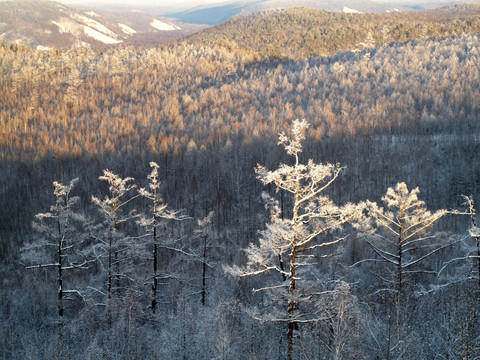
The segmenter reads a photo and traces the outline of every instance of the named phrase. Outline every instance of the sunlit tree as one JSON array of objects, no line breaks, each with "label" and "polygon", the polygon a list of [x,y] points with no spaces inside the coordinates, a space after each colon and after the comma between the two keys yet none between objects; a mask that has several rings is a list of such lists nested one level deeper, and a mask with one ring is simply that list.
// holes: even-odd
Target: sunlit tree
[{"label": "sunlit tree", "polygon": [[291,137],[282,132],[279,137],[279,142],[294,159],[294,165],[281,164],[277,170],[271,171],[260,165],[256,167],[257,178],[265,185],[274,184],[277,190],[282,190],[289,194],[292,199],[290,211],[282,217],[273,199],[269,198],[269,203],[274,206],[270,222],[261,233],[258,245],[252,244],[246,250],[248,258],[247,266],[240,268],[229,268],[230,273],[243,277],[275,272],[279,274],[279,281],[254,291],[266,290],[270,292],[273,299],[279,296],[286,300],[286,317],[276,313],[268,317],[272,320],[288,323],[288,346],[287,355],[288,359],[293,359],[294,332],[300,323],[319,321],[326,318],[316,310],[308,312],[300,305],[311,303],[313,298],[323,295],[313,290],[318,279],[310,277],[315,263],[320,259],[332,256],[332,248],[344,239],[335,235],[344,225],[360,217],[361,207],[353,204],[338,206],[329,198],[327,190],[338,177],[342,169],[338,164],[317,164],[310,160],[305,164],[300,163],[301,144],[305,137],[305,131],[309,124],[304,120],[296,120],[293,124]]}]

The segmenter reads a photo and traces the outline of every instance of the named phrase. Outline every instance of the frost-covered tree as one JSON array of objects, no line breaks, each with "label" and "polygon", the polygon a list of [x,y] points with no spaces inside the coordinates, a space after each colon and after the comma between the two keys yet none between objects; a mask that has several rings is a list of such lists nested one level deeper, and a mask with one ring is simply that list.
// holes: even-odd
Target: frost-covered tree
[{"label": "frost-covered tree", "polygon": [[86,222],[85,217],[74,210],[75,205],[80,198],[70,195],[78,179],[74,179],[67,186],[54,181],[54,194],[56,199],[49,212],[36,214],[33,224],[34,229],[41,235],[32,242],[24,246],[22,250],[22,261],[32,265],[27,265],[27,269],[42,268],[55,268],[57,272],[57,284],[58,300],[57,304],[59,320],[62,326],[65,307],[64,301],[72,296],[83,296],[79,289],[68,287],[64,285],[65,272],[75,269],[86,269],[91,262],[83,248],[87,236],[83,233]]},{"label": "frost-covered tree", "polygon": [[[442,288],[451,288],[455,298],[452,305],[452,310],[448,312],[456,314],[448,321],[448,345],[447,349],[454,355],[459,358],[471,358],[472,354],[478,354],[480,349],[480,233],[480,229],[477,225],[476,218],[476,210],[472,196],[467,196],[463,195],[465,210],[456,210],[451,213],[458,215],[465,215],[469,216],[471,223],[469,230],[469,235],[461,240],[461,252],[460,256],[454,257],[444,264],[438,273],[441,277],[442,281]],[[466,287],[461,291],[461,295],[458,294],[458,286]]]},{"label": "frost-covered tree", "polygon": [[92,195],[92,201],[98,208],[103,217],[103,221],[100,228],[100,235],[98,238],[101,248],[98,254],[100,262],[107,273],[107,308],[110,314],[111,301],[113,293],[120,290],[121,283],[121,279],[126,277],[125,271],[122,271],[122,256],[127,257],[126,253],[129,248],[129,240],[127,235],[122,232],[121,225],[132,219],[132,213],[123,214],[123,208],[137,196],[129,196],[129,193],[136,188],[136,184],[132,184],[133,178],[129,177],[123,179],[109,170],[104,170],[103,175],[98,178],[107,182],[108,186],[108,193],[102,200]]},{"label": "frost-covered tree", "polygon": [[477,282],[477,291],[480,301],[480,229],[476,223],[476,210],[474,205],[474,201],[472,196],[467,196],[463,195],[464,201],[465,211],[453,211],[453,214],[460,215],[466,215],[470,217],[471,222],[471,226],[469,230],[470,237],[474,240],[475,244],[474,246],[469,247],[467,253],[464,257],[452,259],[443,267],[439,273],[452,263],[456,263],[460,260],[476,259],[476,263],[474,266],[476,272]]},{"label": "frost-covered tree", "polygon": [[425,202],[418,199],[418,195],[420,191],[418,187],[410,191],[405,183],[400,182],[394,188],[390,187],[382,199],[387,208],[383,208],[372,202],[367,202],[370,216],[373,221],[372,231],[375,235],[366,240],[372,249],[379,257],[383,261],[395,268],[395,279],[390,280],[389,288],[400,294],[404,288],[405,278],[408,274],[420,272],[417,265],[435,253],[444,248],[444,244],[435,243],[435,236],[430,233],[432,226],[442,217],[448,213],[445,209],[438,210],[433,213],[426,209]]},{"label": "frost-covered tree", "polygon": [[[450,244],[439,240],[431,233],[432,226],[448,212],[442,209],[434,212],[427,210],[425,203],[417,198],[420,191],[418,187],[410,191],[405,183],[401,182],[393,188],[389,187],[386,194],[382,199],[387,208],[381,207],[372,202],[367,202],[371,222],[370,226],[371,236],[367,237],[366,241],[377,256],[377,259],[371,259],[385,264],[387,273],[383,272],[379,276],[386,283],[378,292],[385,291],[391,295],[390,300],[391,309],[396,309],[395,322],[398,344],[391,345],[392,338],[389,330],[387,350],[387,358],[390,358],[391,349],[396,348],[397,351],[404,351],[405,347],[397,346],[406,342],[400,330],[403,322],[401,313],[402,303],[402,296],[405,292],[405,286],[408,276],[418,276],[422,274],[435,272],[421,266],[423,261]],[[389,315],[389,329],[392,325],[391,315]],[[389,278],[388,269],[393,270]]]},{"label": "frost-covered tree", "polygon": [[209,243],[212,239],[212,220],[214,213],[212,210],[204,219],[198,221],[198,227],[195,231],[196,237],[202,241],[201,249],[202,253],[201,257],[202,267],[202,277],[201,296],[202,305],[205,305],[206,297],[206,272],[208,264],[208,255]]},{"label": "frost-covered tree", "polygon": [[304,120],[296,120],[293,124],[291,138],[284,133],[279,134],[279,142],[294,159],[294,165],[281,164],[278,169],[271,171],[260,165],[256,167],[257,178],[265,185],[273,184],[278,191],[283,190],[292,197],[290,212],[281,216],[280,209],[274,200],[267,196],[271,211],[271,219],[265,230],[261,231],[258,245],[251,244],[247,250],[248,261],[245,267],[228,269],[231,273],[244,277],[273,272],[279,274],[278,281],[258,289],[269,291],[273,300],[279,295],[286,300],[286,315],[272,314],[268,317],[274,321],[282,321],[288,323],[288,344],[287,357],[292,360],[293,352],[294,331],[298,328],[298,324],[326,319],[328,317],[317,309],[306,311],[308,304],[321,303],[317,298],[323,295],[315,290],[319,279],[315,272],[315,265],[319,259],[332,256],[332,247],[344,239],[335,235],[344,225],[360,216],[361,206],[350,204],[338,206],[328,197],[327,189],[338,177],[342,169],[338,164],[317,164],[311,159],[305,164],[300,163],[300,154],[308,123]]},{"label": "frost-covered tree", "polygon": [[149,200],[150,204],[149,214],[141,217],[139,222],[146,230],[146,234],[152,241],[152,257],[153,269],[152,300],[151,305],[153,314],[156,312],[157,302],[158,281],[160,276],[158,267],[159,257],[159,247],[173,248],[177,251],[182,251],[182,249],[174,247],[174,244],[168,243],[165,238],[161,243],[158,228],[162,225],[161,221],[174,220],[183,220],[189,217],[180,213],[183,212],[169,209],[167,204],[162,199],[159,192],[160,184],[158,177],[158,170],[159,166],[154,162],[149,162],[152,168],[152,172],[146,177],[149,181],[149,190],[143,188],[139,189],[139,194]]}]

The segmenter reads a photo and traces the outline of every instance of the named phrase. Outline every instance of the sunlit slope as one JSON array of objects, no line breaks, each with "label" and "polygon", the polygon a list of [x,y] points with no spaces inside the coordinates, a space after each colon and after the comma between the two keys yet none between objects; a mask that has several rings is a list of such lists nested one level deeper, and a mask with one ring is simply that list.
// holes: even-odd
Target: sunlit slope
[{"label": "sunlit slope", "polygon": [[344,53],[329,57],[296,62],[267,60],[253,63],[233,57],[231,53],[217,49],[178,46],[139,52],[132,49],[117,50],[102,54],[81,51],[71,52],[62,56],[54,52],[35,52],[15,53],[7,49],[0,50],[0,59],[4,67],[0,71],[0,98],[4,99],[0,112],[0,157],[25,161],[55,153],[65,156],[79,156],[142,149],[156,153],[182,152],[189,148],[208,148],[234,142],[248,142],[254,137],[274,137],[291,119],[306,118],[314,120],[316,138],[361,134],[366,135],[398,130],[414,132],[468,129],[478,131],[477,115],[479,110],[478,35],[467,35],[439,40],[427,40],[371,49],[364,53]]},{"label": "sunlit slope", "polygon": [[75,47],[82,47],[98,49],[103,49],[109,46],[138,44],[142,42],[153,43],[159,43],[181,37],[182,28],[168,20],[158,19],[152,15],[137,11],[129,11],[122,13],[112,13],[104,11],[94,11],[87,9],[79,9],[51,1],[18,0],[16,1],[2,1],[0,8],[0,40],[29,46],[35,49],[55,48],[60,49],[69,49]]},{"label": "sunlit slope", "polygon": [[368,0],[265,0],[231,0],[212,4],[198,5],[186,10],[166,15],[186,23],[191,23],[217,25],[235,16],[252,14],[267,10],[276,9],[284,9],[296,7],[305,7],[324,10],[352,12],[387,12],[396,11],[395,7]]},{"label": "sunlit slope", "polygon": [[207,29],[193,36],[188,41],[193,44],[206,44],[210,46],[218,46],[239,51],[252,51],[263,57],[275,57],[297,59],[303,59],[315,56],[324,56],[333,54],[339,51],[355,51],[390,43],[480,32],[480,4],[469,4],[449,7],[428,11],[365,14],[336,12],[306,8],[297,8],[278,10],[271,10],[252,15],[236,17],[218,26]]}]

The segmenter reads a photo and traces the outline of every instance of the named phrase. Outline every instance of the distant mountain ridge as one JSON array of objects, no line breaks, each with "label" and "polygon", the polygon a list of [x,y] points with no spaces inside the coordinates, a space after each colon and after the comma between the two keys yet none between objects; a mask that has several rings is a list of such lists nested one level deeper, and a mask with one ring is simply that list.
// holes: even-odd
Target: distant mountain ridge
[{"label": "distant mountain ridge", "polygon": [[250,53],[261,58],[284,58],[299,60],[317,56],[328,56],[340,51],[358,51],[391,43],[472,33],[480,34],[480,3],[471,3],[448,6],[428,11],[407,11],[388,13],[368,13],[356,14],[315,9],[302,7],[283,9],[272,9],[249,15],[235,17],[216,26],[208,28],[184,40],[194,45],[207,44],[213,47],[217,46],[242,53]]},{"label": "distant mountain ridge", "polygon": [[122,13],[111,13],[103,11],[94,11],[66,6],[57,2],[42,0],[18,0],[1,2],[0,11],[0,40],[27,45],[35,49],[54,48],[68,49],[74,47],[84,47],[98,49],[120,44],[134,44],[138,42],[163,42],[180,37],[179,33],[185,30],[180,26],[171,20],[159,19],[152,15],[138,11],[130,11]]},{"label": "distant mountain ridge", "polygon": [[246,15],[266,10],[275,9],[297,7],[306,7],[310,8],[337,11],[362,13],[367,12],[392,12],[398,10],[396,7],[382,4],[367,0],[298,0],[294,1],[290,0],[236,0],[223,3],[203,6],[198,6],[188,10],[164,15],[167,17],[179,20],[186,23],[191,23],[216,25],[237,15]]}]

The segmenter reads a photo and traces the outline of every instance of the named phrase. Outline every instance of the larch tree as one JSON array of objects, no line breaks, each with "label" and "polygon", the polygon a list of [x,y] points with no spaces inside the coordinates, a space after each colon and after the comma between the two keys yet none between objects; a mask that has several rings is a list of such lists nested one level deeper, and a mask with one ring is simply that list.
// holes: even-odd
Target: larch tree
[{"label": "larch tree", "polygon": [[393,283],[393,290],[398,294],[402,292],[405,278],[415,266],[444,247],[436,245],[430,231],[435,222],[448,213],[444,209],[432,213],[426,209],[425,202],[418,199],[418,195],[420,191],[418,187],[410,191],[405,183],[401,182],[394,187],[389,188],[382,200],[386,205],[387,209],[380,207],[375,203],[368,202],[369,213],[373,222],[373,231],[376,236],[367,239],[367,243],[378,256],[396,269],[396,277]]},{"label": "larch tree", "polygon": [[153,277],[152,292],[152,298],[151,305],[153,314],[156,312],[157,304],[158,281],[160,276],[158,267],[159,259],[159,247],[177,250],[175,251],[184,252],[181,248],[174,247],[174,244],[167,243],[164,238],[162,243],[159,233],[159,227],[163,225],[162,222],[170,220],[184,220],[189,217],[182,214],[182,211],[177,211],[169,209],[167,205],[163,200],[160,194],[160,182],[158,178],[158,172],[159,166],[154,162],[150,162],[153,171],[146,177],[149,181],[149,190],[142,188],[139,189],[139,194],[145,198],[150,202],[150,209],[148,215],[142,215],[138,223],[146,229],[146,236],[151,238],[152,250]]},{"label": "larch tree", "polygon": [[447,266],[452,262],[460,260],[475,259],[477,264],[475,266],[477,274],[477,292],[480,302],[480,229],[476,223],[476,210],[474,205],[474,201],[472,196],[464,196],[464,200],[465,211],[453,211],[454,214],[461,215],[466,215],[470,217],[471,222],[471,226],[469,229],[469,233],[475,244],[466,255],[465,257],[461,258],[457,258],[452,260],[443,267]]},{"label": "larch tree", "polygon": [[[463,247],[461,256],[457,257],[451,259],[443,265],[438,274],[448,273],[442,277],[447,281],[443,286],[451,286],[460,283],[468,282],[472,285],[466,285],[466,290],[463,295],[466,297],[463,301],[456,299],[454,309],[460,308],[465,313],[455,316],[455,322],[461,323],[461,331],[457,331],[450,336],[455,340],[453,349],[456,350],[457,357],[468,359],[475,353],[479,353],[480,345],[480,247],[480,229],[477,225],[476,218],[476,210],[472,196],[467,196],[463,195],[465,209],[461,211],[455,209],[452,213],[456,215],[466,215],[470,217],[471,225],[469,229],[470,241],[468,241],[468,236],[463,239]],[[453,269],[453,276],[446,271],[447,268]]]},{"label": "larch tree", "polygon": [[206,274],[208,263],[208,251],[210,243],[212,239],[212,232],[213,234],[212,225],[212,219],[215,211],[211,211],[204,219],[198,221],[198,227],[195,231],[196,237],[202,241],[201,248],[202,276],[201,297],[202,305],[205,305],[206,299]]},{"label": "larch tree", "polygon": [[79,289],[72,289],[64,285],[66,271],[77,269],[86,269],[92,261],[88,259],[88,254],[81,249],[87,238],[83,231],[86,221],[84,216],[74,211],[75,204],[79,201],[78,197],[70,195],[78,179],[74,179],[67,186],[54,181],[54,193],[56,200],[54,205],[52,205],[49,212],[36,214],[33,227],[42,236],[22,248],[22,261],[35,264],[27,265],[27,269],[44,268],[55,268],[57,272],[57,287],[58,297],[57,304],[60,327],[64,322],[65,299],[70,299],[72,295],[83,296]]},{"label": "larch tree", "polygon": [[[418,187],[410,191],[405,183],[401,182],[396,184],[395,188],[390,187],[382,200],[386,205],[386,209],[372,202],[367,202],[369,216],[371,221],[370,226],[371,236],[366,238],[366,241],[379,259],[368,259],[383,262],[394,271],[390,278],[383,273],[380,277],[388,284],[378,291],[386,291],[392,294],[391,301],[392,309],[396,309],[395,321],[398,335],[398,344],[402,343],[400,332],[401,318],[400,320],[401,297],[405,292],[405,287],[407,276],[435,272],[421,267],[421,263],[442,249],[450,245],[436,240],[431,233],[432,226],[448,212],[442,209],[434,212],[427,210],[425,203],[417,198],[420,191]],[[387,358],[390,358],[391,348],[391,336],[389,331],[387,350]],[[391,328],[391,318],[389,314],[389,329]]]},{"label": "larch tree", "polygon": [[258,275],[266,273],[276,273],[280,275],[274,283],[253,291],[269,291],[273,301],[278,295],[286,301],[286,315],[276,314],[269,316],[270,320],[288,323],[288,341],[287,356],[289,360],[293,359],[294,331],[298,328],[298,324],[325,320],[329,317],[317,309],[306,311],[307,304],[322,303],[314,298],[322,297],[322,292],[315,291],[318,286],[318,277],[314,275],[316,264],[319,259],[333,256],[333,247],[344,239],[335,235],[347,223],[355,221],[362,214],[362,206],[349,203],[343,206],[338,206],[329,198],[327,190],[338,177],[343,168],[336,164],[317,164],[311,159],[305,164],[300,163],[300,155],[308,123],[304,120],[294,120],[291,138],[284,133],[279,134],[279,142],[294,159],[294,165],[281,164],[278,169],[271,171],[260,165],[255,168],[258,179],[265,185],[273,184],[278,192],[282,190],[291,196],[291,209],[282,216],[280,209],[275,200],[266,195],[267,202],[271,209],[271,219],[265,230],[261,231],[258,245],[251,244],[246,250],[248,261],[244,268],[235,267],[226,269],[232,274],[243,277]]},{"label": "larch tree", "polygon": [[123,179],[109,170],[104,170],[103,175],[98,178],[107,182],[108,186],[108,193],[102,200],[92,195],[92,201],[98,208],[104,219],[100,227],[100,235],[98,239],[102,248],[99,255],[102,267],[106,269],[107,275],[107,310],[110,319],[113,294],[120,290],[121,280],[126,277],[125,271],[122,271],[122,256],[126,258],[126,253],[129,248],[128,236],[122,232],[121,225],[132,219],[132,213],[124,214],[122,210],[124,207],[137,197],[136,195],[128,196],[137,186],[131,182],[135,179],[128,177]]}]

